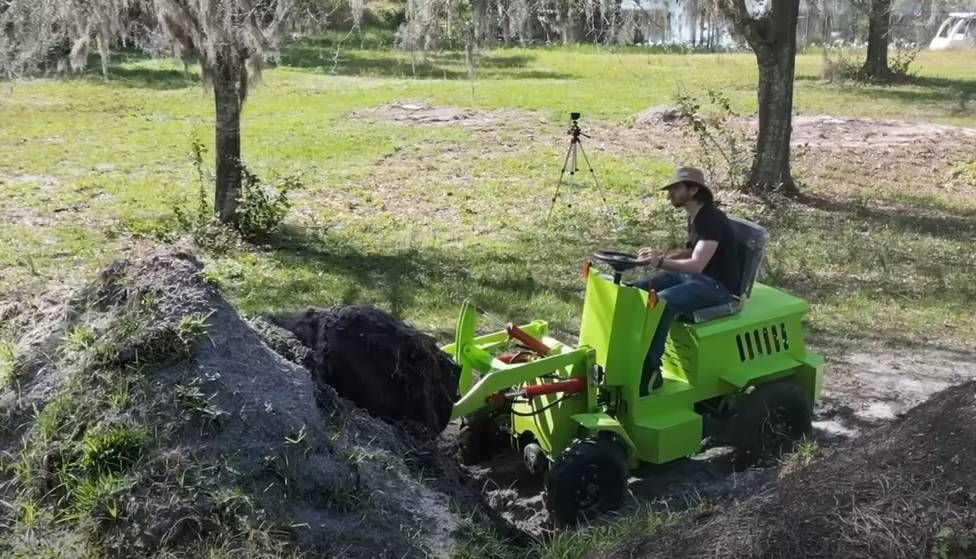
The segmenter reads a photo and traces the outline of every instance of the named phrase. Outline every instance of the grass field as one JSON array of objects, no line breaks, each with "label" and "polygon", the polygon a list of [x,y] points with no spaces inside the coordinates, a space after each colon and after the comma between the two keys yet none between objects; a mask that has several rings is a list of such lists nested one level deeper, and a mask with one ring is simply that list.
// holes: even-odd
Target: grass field
[{"label": "grass field", "polygon": [[[755,110],[755,62],[750,54],[665,55],[595,48],[498,50],[484,53],[474,81],[469,79],[460,53],[440,53],[413,64],[409,55],[386,49],[356,50],[325,40],[292,46],[246,102],[242,147],[247,163],[261,175],[301,173],[306,180],[284,232],[266,245],[207,256],[212,276],[245,312],[363,302],[386,308],[444,339],[450,332],[460,300],[469,296],[495,315],[516,319],[547,318],[564,335],[576,329],[580,304],[579,261],[594,248],[677,242],[683,219],[648,188],[662,182],[679,156],[633,141],[617,144],[630,118],[647,107],[671,102],[676,91],[722,90],[743,113]],[[96,76],[0,83],[0,292],[16,298],[59,282],[76,280],[166,228],[173,207],[197,189],[188,150],[194,133],[212,146],[212,97],[178,61],[155,61],[119,55],[107,82]],[[773,232],[768,280],[812,300],[811,328],[832,337],[969,347],[976,341],[976,319],[973,315],[976,227],[976,166],[972,157],[946,163],[965,186],[952,191],[893,182],[872,184],[872,171],[842,180],[813,179],[797,168],[804,190],[824,202],[818,207],[788,202],[772,208],[727,192],[730,210],[762,220]],[[893,118],[975,126],[976,114],[969,99],[976,95],[976,70],[969,53],[922,53],[916,61],[920,76],[909,84],[887,87],[819,82],[820,54],[799,56],[795,106],[798,113]],[[548,225],[545,218],[566,143],[565,120],[569,110],[582,111],[586,128],[593,130],[591,156],[622,228],[614,229],[595,188],[568,188]],[[506,112],[493,124],[482,127],[408,125],[367,118],[354,112],[402,100]]]}]

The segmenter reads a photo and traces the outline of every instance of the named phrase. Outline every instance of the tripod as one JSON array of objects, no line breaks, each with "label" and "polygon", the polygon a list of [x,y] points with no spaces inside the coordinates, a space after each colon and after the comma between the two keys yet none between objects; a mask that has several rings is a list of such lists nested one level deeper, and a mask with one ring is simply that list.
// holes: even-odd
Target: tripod
[{"label": "tripod", "polygon": [[553,196],[546,220],[547,226],[552,214],[567,171],[573,178],[578,170],[578,154],[581,154],[606,209],[615,222],[615,226],[619,227],[616,217],[610,206],[582,144],[581,137],[590,138],[587,134],[583,133],[578,123],[580,113],[573,112],[571,116],[571,123],[568,133],[571,138],[570,142]]}]

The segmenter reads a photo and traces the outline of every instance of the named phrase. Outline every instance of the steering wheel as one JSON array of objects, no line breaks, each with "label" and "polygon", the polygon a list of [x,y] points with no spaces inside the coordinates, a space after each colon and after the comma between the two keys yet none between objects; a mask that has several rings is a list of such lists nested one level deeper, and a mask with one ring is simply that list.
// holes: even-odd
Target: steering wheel
[{"label": "steering wheel", "polygon": [[607,250],[603,250],[593,253],[592,258],[597,261],[604,263],[611,267],[615,272],[620,273],[639,267],[641,264],[638,260],[636,254]]}]

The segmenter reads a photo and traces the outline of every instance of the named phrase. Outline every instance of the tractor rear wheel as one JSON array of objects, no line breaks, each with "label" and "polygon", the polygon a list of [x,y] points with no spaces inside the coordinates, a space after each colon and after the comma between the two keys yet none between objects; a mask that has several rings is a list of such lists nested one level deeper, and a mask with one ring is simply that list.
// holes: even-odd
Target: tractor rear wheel
[{"label": "tractor rear wheel", "polygon": [[555,523],[564,526],[572,526],[581,521],[592,519],[603,513],[620,508],[625,490],[628,470],[624,450],[612,440],[603,438],[588,438],[574,441],[559,457],[551,467],[545,479],[545,495],[547,507]]},{"label": "tractor rear wheel", "polygon": [[749,466],[777,456],[789,450],[795,442],[809,435],[812,430],[812,402],[802,387],[791,378],[760,385],[744,399],[741,410],[733,420],[733,430],[737,452],[736,461],[741,466]]}]

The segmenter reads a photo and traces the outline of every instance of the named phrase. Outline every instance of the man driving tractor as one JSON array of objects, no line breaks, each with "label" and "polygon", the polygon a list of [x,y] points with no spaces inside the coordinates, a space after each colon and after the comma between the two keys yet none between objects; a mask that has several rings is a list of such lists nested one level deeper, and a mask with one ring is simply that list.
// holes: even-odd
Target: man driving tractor
[{"label": "man driving tractor", "polygon": [[678,168],[672,179],[662,190],[666,190],[673,206],[685,209],[688,219],[688,241],[684,250],[660,252],[651,247],[642,248],[638,253],[640,264],[658,269],[656,274],[643,277],[633,285],[648,291],[654,290],[667,303],[645,358],[639,393],[643,397],[662,385],[661,362],[671,324],[675,317],[689,314],[698,310],[732,302],[737,291],[740,273],[734,230],[726,214],[715,206],[713,194],[706,184],[701,170],[691,167]]}]

